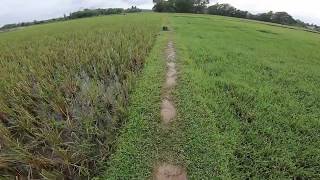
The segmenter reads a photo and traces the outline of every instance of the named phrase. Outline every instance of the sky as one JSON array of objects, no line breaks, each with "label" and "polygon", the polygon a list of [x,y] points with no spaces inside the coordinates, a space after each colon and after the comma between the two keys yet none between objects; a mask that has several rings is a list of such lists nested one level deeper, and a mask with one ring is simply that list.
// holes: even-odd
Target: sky
[{"label": "sky", "polygon": [[[36,20],[43,20],[57,17],[61,17],[65,14],[86,8],[127,8],[133,5],[145,9],[151,9],[153,6],[152,0],[0,0],[0,26],[10,23],[26,22]],[[313,23],[320,25],[320,0],[244,0],[211,0],[211,5],[217,2],[222,3],[228,3],[242,10],[248,10],[249,12],[256,13],[266,12],[270,10],[275,11],[286,11],[297,19],[300,19],[306,22]]]}]

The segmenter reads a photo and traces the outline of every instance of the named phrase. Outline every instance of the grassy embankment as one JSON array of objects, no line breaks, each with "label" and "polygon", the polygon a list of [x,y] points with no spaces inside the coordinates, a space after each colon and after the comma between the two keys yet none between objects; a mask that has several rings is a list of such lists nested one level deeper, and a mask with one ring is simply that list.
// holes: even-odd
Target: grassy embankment
[{"label": "grassy embankment", "polygon": [[[320,178],[320,120],[320,58],[318,52],[320,45],[320,36],[316,34],[252,22],[241,22],[237,19],[214,16],[172,14],[169,19],[174,29],[173,35],[178,51],[178,63],[179,79],[175,95],[178,111],[178,119],[170,129],[162,128],[159,124],[160,85],[158,77],[151,77],[141,89],[142,92],[147,87],[151,87],[152,93],[138,93],[140,101],[136,101],[130,112],[133,120],[128,122],[128,127],[122,134],[123,138],[106,174],[111,179],[119,176],[141,178],[150,177],[156,163],[164,161],[178,164],[186,167],[189,179],[206,179],[216,177],[227,179],[269,179]],[[152,73],[164,74],[156,67]]]},{"label": "grassy embankment", "polygon": [[136,75],[142,68],[146,58],[150,51],[161,25],[161,16],[154,14],[134,14],[125,16],[115,16],[91,18],[36,26],[26,28],[12,32],[0,33],[0,40],[0,173],[2,177],[21,176],[19,177],[59,179],[63,177],[73,179],[84,177],[93,177],[101,171],[113,151],[113,146],[117,138],[118,130],[126,118],[126,108],[130,91]]}]

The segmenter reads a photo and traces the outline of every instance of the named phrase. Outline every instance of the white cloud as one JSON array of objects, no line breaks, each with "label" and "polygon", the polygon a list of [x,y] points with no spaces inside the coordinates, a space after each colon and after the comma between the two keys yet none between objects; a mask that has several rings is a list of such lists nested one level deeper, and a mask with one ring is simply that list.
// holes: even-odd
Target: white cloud
[{"label": "white cloud", "polygon": [[152,8],[153,5],[152,0],[1,0],[0,13],[0,26],[10,23],[15,23],[28,21],[50,19],[48,18],[60,17],[71,12],[86,8],[127,8],[134,5],[140,8]]},{"label": "white cloud", "polygon": [[[126,8],[135,5],[141,8],[146,8],[151,9],[153,5],[152,0],[1,0],[0,13],[0,26],[9,23],[14,23],[27,21],[40,20],[63,16],[63,14],[67,14],[74,11],[85,8],[113,8],[117,7]],[[254,13],[259,12],[265,12],[270,10],[275,11],[286,11],[295,17],[307,22],[320,24],[320,0],[303,0],[305,1],[297,0],[211,0],[211,4],[218,2],[225,3],[229,3],[238,8],[243,10],[247,10]]]}]

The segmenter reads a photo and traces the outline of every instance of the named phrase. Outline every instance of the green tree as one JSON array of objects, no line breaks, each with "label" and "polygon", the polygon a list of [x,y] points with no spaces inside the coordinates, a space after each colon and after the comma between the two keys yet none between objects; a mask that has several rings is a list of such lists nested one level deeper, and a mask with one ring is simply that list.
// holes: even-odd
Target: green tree
[{"label": "green tree", "polygon": [[191,13],[193,9],[193,0],[175,0],[175,2],[176,12],[183,13]]},{"label": "green tree", "polygon": [[242,11],[237,9],[229,4],[220,4],[216,3],[218,4],[213,5],[208,8],[208,14],[220,15],[225,16],[237,17],[242,18],[246,18],[246,17],[248,13],[247,11]]},{"label": "green tree", "polygon": [[274,13],[271,17],[271,22],[276,23],[288,25],[296,24],[297,22],[293,17],[286,12],[278,12]]},{"label": "green tree", "polygon": [[196,13],[204,13],[205,10],[208,4],[209,4],[209,0],[194,0],[193,8],[193,12]]},{"label": "green tree", "polygon": [[172,0],[166,1],[160,0],[154,0],[154,2],[156,1],[155,6],[154,4],[153,10],[157,12],[176,12],[175,6],[174,5],[174,1]]},{"label": "green tree", "polygon": [[273,12],[271,11],[267,12],[269,13],[262,13],[257,15],[256,19],[261,21],[270,22],[271,22],[271,17],[273,16]]},{"label": "green tree", "polygon": [[171,12],[190,13],[204,13],[206,7],[209,2],[209,0],[153,0],[153,1],[155,5],[153,9],[154,11],[161,12]]}]

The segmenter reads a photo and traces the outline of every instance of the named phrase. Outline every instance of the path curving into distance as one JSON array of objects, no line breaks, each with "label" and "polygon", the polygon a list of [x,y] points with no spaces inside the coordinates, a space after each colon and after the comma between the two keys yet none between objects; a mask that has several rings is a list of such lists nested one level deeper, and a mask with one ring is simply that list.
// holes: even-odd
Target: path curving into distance
[{"label": "path curving into distance", "polygon": [[[177,83],[177,79],[176,60],[176,53],[173,41],[169,41],[169,42],[166,49],[166,57],[167,65],[166,80],[164,86],[163,85],[164,90],[161,107],[161,123],[166,126],[170,126],[171,123],[175,120],[177,115],[176,108],[173,102],[172,93],[173,90]],[[165,163],[163,163],[159,165],[161,166],[157,166],[154,171],[154,179],[157,180],[187,180],[187,175],[185,169],[182,168],[171,164]]]}]

